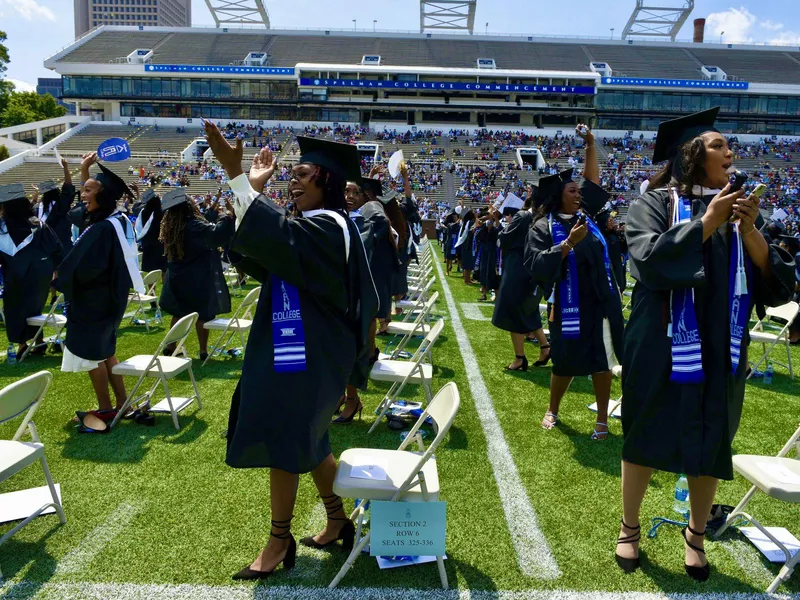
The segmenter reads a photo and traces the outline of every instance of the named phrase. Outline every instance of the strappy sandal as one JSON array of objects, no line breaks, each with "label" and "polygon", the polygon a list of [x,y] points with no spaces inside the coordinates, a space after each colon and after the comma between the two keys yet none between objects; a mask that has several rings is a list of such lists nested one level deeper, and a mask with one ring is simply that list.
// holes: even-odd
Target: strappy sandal
[{"label": "strappy sandal", "polygon": [[603,441],[607,439],[609,435],[609,430],[603,431],[597,431],[596,426],[604,426],[608,428],[608,423],[596,422],[594,430],[590,437],[591,440],[599,441]]},{"label": "strappy sandal", "polygon": [[[533,363],[535,367],[541,367],[545,366],[550,362],[552,353],[548,352],[547,358],[540,360],[538,360]],[[548,350],[552,347],[548,344],[546,345],[540,346],[540,350]]]},{"label": "strappy sandal", "polygon": [[329,521],[344,521],[345,523],[339,533],[337,538],[324,544],[315,541],[313,536],[303,538],[299,541],[302,545],[320,550],[332,547],[335,542],[342,540],[342,549],[348,551],[352,550],[354,544],[355,534],[355,527],[352,521],[348,518],[334,517],[334,515],[343,508],[342,498],[335,494],[330,496],[321,497]]},{"label": "strappy sandal", "polygon": [[508,366],[504,367],[506,371],[518,371],[527,372],[529,367],[528,361],[525,355],[520,356],[515,354],[515,359],[522,361],[520,365],[516,367]]},{"label": "strappy sandal", "polygon": [[[558,414],[549,411],[545,413],[545,414],[541,424],[543,429],[548,431],[554,429],[559,422]],[[547,418],[552,417],[552,421]]]},{"label": "strappy sandal", "polygon": [[[687,575],[696,581],[701,582],[707,581],[710,575],[710,565],[707,561],[704,566],[700,567],[692,566],[684,564]],[[705,550],[696,546],[688,541],[686,533],[687,530],[696,536],[705,537],[705,531],[701,533],[694,530],[689,526],[682,529],[682,533],[685,543],[691,548],[697,552],[705,555]]]},{"label": "strappy sandal", "polygon": [[[294,568],[296,560],[296,552],[297,548],[295,539],[291,534],[291,526],[292,516],[289,520],[283,521],[271,520],[271,529],[270,536],[282,540],[289,539],[290,541],[285,558],[277,564],[283,563],[284,570],[290,570]],[[252,569],[248,566],[241,570],[232,577],[233,580],[262,580],[271,576],[276,570],[266,571],[260,571]],[[272,530],[278,530],[277,533]]]},{"label": "strappy sandal", "polygon": [[[640,567],[640,560],[639,556],[632,558],[624,558],[615,552],[615,559],[619,567],[626,573],[632,573]],[[622,519],[621,523],[624,528],[636,532],[628,536],[622,538],[618,538],[617,545],[624,544],[632,544],[637,543],[641,540],[640,533],[640,525],[633,527],[627,526]]]}]

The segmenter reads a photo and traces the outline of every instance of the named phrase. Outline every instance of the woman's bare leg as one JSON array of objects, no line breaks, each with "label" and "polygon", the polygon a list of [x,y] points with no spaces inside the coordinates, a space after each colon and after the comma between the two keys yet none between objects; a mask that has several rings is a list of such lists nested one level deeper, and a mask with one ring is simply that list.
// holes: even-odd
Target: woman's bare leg
[{"label": "woman's bare leg", "polygon": [[[706,476],[699,477],[687,477],[690,497],[689,498],[691,507],[689,525],[694,531],[704,533],[718,487],[718,479]],[[701,567],[707,564],[705,555],[696,551],[685,545],[685,560],[687,565]],[[686,534],[689,542],[700,548],[704,548],[704,536],[697,536],[687,530]]]},{"label": "woman's bare leg", "polygon": [[[293,515],[299,480],[299,475],[273,468],[270,471],[270,488],[271,520],[281,525],[273,526],[271,533],[281,536],[289,532],[289,527]],[[290,544],[290,538],[280,539],[270,535],[268,544],[250,566],[251,569],[259,571],[271,571],[283,560]]]},{"label": "woman's bare leg", "polygon": [[[638,530],[632,529],[640,525],[640,508],[651,479],[654,469],[623,461],[621,465],[622,475],[622,492],[623,514],[622,520],[627,527],[621,525],[619,539],[635,535]],[[616,552],[620,557],[632,559],[638,557],[639,541],[631,544],[621,544],[617,546]]]},{"label": "woman's bare leg", "polygon": [[98,367],[88,372],[98,401],[99,410],[110,410],[112,407],[108,386],[109,382],[109,372],[106,366],[105,362],[101,362]]},{"label": "woman's bare leg", "polygon": [[311,473],[319,494],[325,505],[328,518],[325,528],[318,535],[314,536],[314,541],[320,544],[325,544],[337,539],[348,518],[340,498],[334,494],[333,487],[336,471],[336,462],[332,454],[329,454],[317,468]]}]

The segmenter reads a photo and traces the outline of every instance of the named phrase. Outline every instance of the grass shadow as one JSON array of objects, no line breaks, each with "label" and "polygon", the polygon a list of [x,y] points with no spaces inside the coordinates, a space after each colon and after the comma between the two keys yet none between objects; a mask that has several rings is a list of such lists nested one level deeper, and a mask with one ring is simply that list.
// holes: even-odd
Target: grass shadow
[{"label": "grass shadow", "polygon": [[619,459],[622,447],[622,440],[620,436],[609,435],[605,441],[593,440],[587,435],[574,429],[562,421],[557,428],[568,438],[573,445],[573,456],[578,463],[584,467],[597,470],[614,477],[621,477],[621,467]]},{"label": "grass shadow", "polygon": [[36,571],[36,579],[27,578],[17,583],[11,583],[4,588],[0,581],[0,591],[4,598],[25,599],[36,597],[43,584],[50,580],[55,573],[58,561],[45,550],[47,540],[59,530],[62,526],[56,514],[39,516],[37,520],[46,517],[51,517],[56,521],[49,531],[35,542],[23,542],[14,537],[8,540],[3,546],[3,580],[8,582],[16,577],[23,568],[33,561],[29,571]]}]

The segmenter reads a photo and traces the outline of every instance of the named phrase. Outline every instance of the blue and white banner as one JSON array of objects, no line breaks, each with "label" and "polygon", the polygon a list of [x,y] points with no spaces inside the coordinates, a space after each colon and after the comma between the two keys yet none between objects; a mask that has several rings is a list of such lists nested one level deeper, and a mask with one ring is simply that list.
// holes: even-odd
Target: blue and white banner
[{"label": "blue and white banner", "polygon": [[97,155],[98,159],[110,162],[114,162],[126,160],[131,157],[131,150],[127,141],[121,138],[110,138],[100,144],[97,150]]},{"label": "blue and white banner", "polygon": [[195,73],[234,74],[265,75],[281,75],[294,76],[295,72],[295,68],[279,67],[230,66],[187,65],[177,65],[145,64],[144,68],[146,72]]},{"label": "blue and white banner", "polygon": [[595,94],[595,88],[590,86],[537,85],[531,84],[505,84],[466,82],[390,81],[342,79],[321,79],[301,78],[299,85],[304,86],[400,90],[466,91],[472,91],[506,93],[518,92],[523,93],[578,94]]},{"label": "blue and white banner", "polygon": [[722,81],[700,80],[638,78],[609,77],[602,77],[602,85],[636,86],[657,87],[673,87],[711,89],[739,89],[737,90],[749,89],[749,82],[739,81]]}]

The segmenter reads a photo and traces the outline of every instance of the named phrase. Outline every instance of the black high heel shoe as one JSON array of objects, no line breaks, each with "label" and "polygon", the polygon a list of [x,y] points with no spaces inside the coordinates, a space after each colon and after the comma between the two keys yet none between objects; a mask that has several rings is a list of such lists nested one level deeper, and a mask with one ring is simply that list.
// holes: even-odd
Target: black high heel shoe
[{"label": "black high heel shoe", "polygon": [[[626,573],[632,573],[638,569],[640,565],[640,560],[638,556],[635,558],[625,558],[615,553],[615,559],[619,567]],[[624,528],[635,532],[635,533],[617,540],[617,545],[624,544],[632,544],[640,541],[640,525],[633,527],[627,526],[623,520],[621,522]]]},{"label": "black high heel shoe", "polygon": [[320,550],[330,548],[338,541],[342,540],[342,550],[351,551],[354,545],[355,533],[355,527],[352,521],[346,518],[339,518],[331,516],[335,514],[344,507],[341,498],[335,494],[327,497],[321,497],[326,510],[328,521],[346,521],[339,533],[337,538],[327,543],[323,544],[316,542],[312,536],[301,538],[300,543],[305,546]]},{"label": "black high heel shoe", "polygon": [[[687,575],[696,581],[701,582],[707,581],[710,575],[710,565],[707,561],[703,567],[697,567],[684,564]],[[706,532],[699,533],[688,526],[681,530],[682,532],[685,543],[694,550],[704,555],[705,555],[704,549],[698,547],[689,542],[686,533],[687,529],[694,535],[704,537]]]},{"label": "black high heel shoe", "polygon": [[[542,367],[547,365],[551,359],[551,353],[549,353],[546,359],[536,361],[532,364],[536,367]],[[540,350],[547,350],[552,347],[548,344],[549,345],[540,346]]]},{"label": "black high heel shoe", "polygon": [[504,370],[511,371],[520,371],[527,372],[529,367],[528,359],[524,355],[520,356],[515,355],[515,358],[523,362],[517,367],[513,368],[510,366],[506,366]]},{"label": "black high heel shoe", "polygon": [[335,414],[340,414],[342,409],[345,404],[346,400],[346,396],[344,393],[340,398],[340,399],[335,410]]},{"label": "black high heel shoe", "polygon": [[346,417],[341,414],[335,419],[331,422],[338,424],[347,424],[352,423],[357,413],[360,421],[363,409],[363,404],[357,396],[356,398],[358,401],[357,407],[349,417]]},{"label": "black high heel shoe", "polygon": [[[290,539],[289,547],[283,560],[277,564],[283,564],[284,570],[290,570],[294,568],[296,561],[296,555],[297,547],[295,539],[290,533],[291,519],[284,521],[271,521],[271,525],[272,529],[283,530],[287,530],[281,533],[275,533],[271,531],[270,536],[279,539]],[[234,580],[262,580],[271,576],[275,571],[274,569],[270,571],[262,571],[254,570],[247,566],[231,577]]]}]

